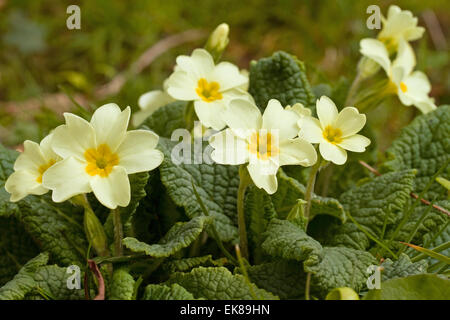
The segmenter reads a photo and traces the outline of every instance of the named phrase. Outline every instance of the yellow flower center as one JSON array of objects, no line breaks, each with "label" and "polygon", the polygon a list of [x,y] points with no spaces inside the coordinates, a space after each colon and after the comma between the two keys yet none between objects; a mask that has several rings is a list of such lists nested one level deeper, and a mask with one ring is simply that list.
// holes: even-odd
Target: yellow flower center
[{"label": "yellow flower center", "polygon": [[88,163],[85,170],[89,175],[93,176],[98,175],[101,177],[107,177],[111,172],[114,166],[119,165],[119,159],[118,154],[112,153],[108,145],[102,144],[95,149],[93,148],[87,149],[84,154],[85,158]]},{"label": "yellow flower center", "polygon": [[408,89],[407,85],[403,82],[400,83],[400,88],[403,93],[405,93]]},{"label": "yellow flower center", "polygon": [[210,102],[222,99],[222,95],[219,91],[220,87],[219,83],[215,82],[216,81],[208,82],[206,79],[202,78],[198,80],[198,81],[196,92],[203,101]]},{"label": "yellow flower center", "polygon": [[42,179],[43,175],[48,168],[52,166],[52,165],[56,163],[56,161],[57,160],[51,159],[45,164],[41,165],[38,169],[39,175],[37,179],[36,180],[38,183],[42,183]]},{"label": "yellow flower center", "polygon": [[383,42],[390,56],[392,54],[396,51],[398,44],[398,42],[396,38],[392,37],[381,37],[383,38],[379,38],[379,41]]},{"label": "yellow flower center", "polygon": [[276,141],[272,141],[274,140],[270,132],[266,134],[261,134],[258,132],[254,132],[250,138],[250,142],[247,147],[250,153],[256,154],[258,159],[264,160],[268,160],[270,158],[279,154],[279,150],[276,145]]},{"label": "yellow flower center", "polygon": [[329,125],[324,129],[323,133],[323,137],[329,142],[333,144],[337,144],[341,142],[342,142],[342,131],[338,128],[334,128]]}]

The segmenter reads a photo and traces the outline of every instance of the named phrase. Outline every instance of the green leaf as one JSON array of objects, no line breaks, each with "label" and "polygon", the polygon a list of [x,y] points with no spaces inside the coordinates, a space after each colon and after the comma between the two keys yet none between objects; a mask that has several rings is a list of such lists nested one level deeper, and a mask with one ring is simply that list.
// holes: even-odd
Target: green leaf
[{"label": "green leaf", "polygon": [[362,298],[365,300],[447,300],[450,296],[450,280],[436,275],[428,274],[422,274],[389,280],[381,283],[381,289],[371,290]]},{"label": "green leaf", "polygon": [[49,257],[47,253],[41,253],[36,257],[31,260],[24,265],[16,276],[10,281],[0,288],[0,300],[20,300],[24,298],[26,294],[30,292],[32,289],[38,287],[33,277],[38,268],[47,264]]},{"label": "green leaf", "polygon": [[4,185],[9,175],[13,173],[13,167],[15,160],[18,156],[18,152],[5,148],[0,142],[0,216],[9,216],[17,213],[19,210],[17,203],[13,203],[9,201],[11,195],[5,191]]},{"label": "green leaf", "polygon": [[169,286],[165,285],[150,284],[146,288],[142,300],[195,300],[194,296],[181,286],[175,283]]},{"label": "green leaf", "polygon": [[185,126],[185,122],[184,115],[187,103],[183,101],[176,101],[160,108],[155,111],[151,116],[146,119],[142,125],[148,127],[161,137],[170,138],[174,130],[186,127]]},{"label": "green leaf", "polygon": [[171,160],[171,155],[172,149],[177,143],[161,137],[159,146],[163,152],[165,157],[160,169],[161,180],[165,186],[169,195],[177,205],[184,208],[187,216],[191,218],[202,215],[202,211],[194,194],[192,187],[192,181],[194,181],[197,191],[208,212],[214,219],[217,231],[222,241],[229,241],[237,238],[236,215],[237,190],[239,184],[238,167],[225,165],[214,164],[210,165],[206,164],[184,164],[176,165]]},{"label": "green leaf", "polygon": [[181,259],[164,262],[162,266],[164,269],[171,273],[176,272],[187,272],[196,267],[203,266],[207,267],[212,266],[223,266],[226,262],[225,258],[220,259],[215,261],[210,254],[205,256],[197,257]]},{"label": "green leaf", "polygon": [[[275,209],[279,213],[280,217],[285,218],[294,205],[297,204],[297,200],[305,198],[306,187],[293,178],[289,177],[281,170],[279,170],[278,183],[278,191],[271,196]],[[346,219],[344,208],[338,200],[331,198],[323,197],[313,194],[311,208],[311,220],[318,214],[326,214],[337,218],[345,223]]]},{"label": "green leaf", "polygon": [[132,300],[133,298],[135,283],[135,281],[133,277],[126,268],[120,268],[115,270],[113,274],[110,286],[109,300]]},{"label": "green leaf", "polygon": [[[445,264],[450,265],[450,258],[440,253],[429,249],[414,245],[405,243],[402,243],[420,252],[426,256],[430,257],[445,263]],[[450,243],[445,246],[446,248],[450,247]]]},{"label": "green leaf", "polygon": [[311,284],[312,290],[324,296],[333,289],[341,287],[348,287],[353,289],[358,292],[362,289],[366,282],[368,277],[366,271],[369,265],[377,264],[376,259],[369,253],[364,251],[341,247],[323,247],[323,257],[321,261],[315,265],[307,264],[304,265],[304,271],[312,273]]},{"label": "green leaf", "polygon": [[174,225],[169,231],[161,240],[159,244],[153,244],[151,245],[141,242],[134,238],[130,237],[123,239],[123,245],[132,251],[138,253],[144,253],[147,255],[157,258],[161,258],[170,256],[182,249],[187,247],[199,236],[206,226],[207,224],[211,222],[211,218],[203,216],[194,218],[188,222],[180,222]]},{"label": "green leaf", "polygon": [[296,225],[286,220],[273,219],[270,223],[265,234],[266,238],[262,245],[263,250],[274,257],[279,257],[290,260],[305,261],[304,265],[314,265],[321,261],[322,255],[322,247],[319,242],[307,235],[305,231]]},{"label": "green leaf", "polygon": [[381,264],[382,270],[382,282],[391,279],[400,278],[412,275],[427,273],[426,272],[428,264],[424,259],[418,262],[413,263],[410,259],[406,254],[402,253],[397,261],[393,261],[388,258]]},{"label": "green leaf", "polygon": [[260,299],[277,299],[277,297],[251,283],[251,289],[246,282],[244,277],[240,275],[234,275],[227,269],[223,267],[211,268],[199,267],[194,269],[189,273],[173,273],[168,281],[169,284],[173,283],[177,283],[193,294],[196,299],[202,298],[216,300],[230,300],[243,299],[248,300],[253,299],[252,292]]},{"label": "green leaf", "polygon": [[[382,169],[389,171],[397,171],[407,169],[417,169],[418,171],[414,184],[414,191],[420,193],[425,187],[435,172],[443,165],[450,155],[450,105],[444,105],[429,113],[416,117],[413,122],[403,129],[399,137],[395,140],[387,151],[388,161],[384,163]],[[429,190],[423,195],[427,199],[434,199],[441,200],[447,198],[447,190],[441,185],[435,181]],[[450,179],[450,166],[440,175],[446,179]]]},{"label": "green leaf", "polygon": [[302,264],[295,261],[280,260],[247,267],[247,272],[251,282],[255,283],[258,287],[266,290],[280,297],[280,299],[298,299],[304,297],[306,275],[304,273]]},{"label": "green leaf", "polygon": [[283,106],[292,105],[296,103],[301,103],[306,107],[313,108],[315,98],[307,78],[304,64],[295,57],[285,52],[279,51],[274,53],[271,57],[263,58],[256,62],[251,62],[249,80],[250,80],[249,91],[254,98],[257,106],[262,110],[266,109],[267,103],[270,99],[278,99]]}]

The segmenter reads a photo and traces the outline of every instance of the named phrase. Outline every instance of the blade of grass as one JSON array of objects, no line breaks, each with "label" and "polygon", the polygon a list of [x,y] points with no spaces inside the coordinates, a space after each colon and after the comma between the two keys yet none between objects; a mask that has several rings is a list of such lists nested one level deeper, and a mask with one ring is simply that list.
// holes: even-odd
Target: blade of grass
[{"label": "blade of grass", "polygon": [[450,258],[445,256],[445,255],[438,253],[450,247],[450,241],[449,241],[431,250],[426,248],[403,242],[399,242],[414,249],[422,253],[418,256],[414,258],[410,261],[415,262],[416,262],[428,256],[436,259],[445,263],[450,264]]}]

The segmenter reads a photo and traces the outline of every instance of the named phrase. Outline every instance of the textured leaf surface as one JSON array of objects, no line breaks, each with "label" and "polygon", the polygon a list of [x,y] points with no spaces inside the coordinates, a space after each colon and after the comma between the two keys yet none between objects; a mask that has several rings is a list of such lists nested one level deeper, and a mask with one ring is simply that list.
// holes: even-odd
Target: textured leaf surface
[{"label": "textured leaf surface", "polygon": [[112,300],[132,300],[134,292],[135,281],[128,271],[124,268],[120,268],[115,270],[113,274],[112,279],[110,286],[110,290],[109,299]]},{"label": "textured leaf surface", "polygon": [[381,265],[383,267],[382,276],[382,282],[390,279],[406,277],[407,276],[426,273],[427,268],[428,264],[425,260],[417,261],[419,262],[412,263],[409,257],[405,254],[401,254],[398,260],[394,261],[390,259],[386,259]]},{"label": "textured leaf surface", "polygon": [[0,142],[0,216],[8,216],[18,212],[19,208],[17,203],[13,203],[9,201],[10,197],[9,193],[7,193],[4,187],[6,181],[9,176],[13,171],[13,166],[14,162],[18,155],[18,152],[5,148]]},{"label": "textured leaf surface", "polygon": [[154,112],[151,116],[146,119],[142,125],[149,128],[161,137],[170,138],[174,130],[185,127],[184,113],[187,103],[182,101],[176,101],[160,108]]},{"label": "textured leaf surface", "polygon": [[176,204],[184,208],[187,215],[192,218],[203,214],[194,194],[192,188],[191,180],[194,182],[198,193],[210,215],[214,218],[215,227],[222,241],[229,241],[235,239],[237,235],[236,201],[239,182],[238,167],[214,164],[213,165],[201,164],[185,164],[175,165],[171,160],[171,155],[172,149],[177,143],[161,137],[159,145],[165,156],[165,158],[160,168],[161,180],[165,186],[169,195]]},{"label": "textured leaf surface", "polygon": [[266,299],[270,300],[277,299],[277,297],[253,284],[248,285],[243,276],[239,275],[234,275],[227,269],[223,267],[211,268],[200,267],[194,269],[189,273],[178,273],[172,274],[168,282],[171,283],[177,283],[193,294],[194,298],[202,298],[216,300],[227,300],[244,299],[248,300],[253,299],[252,292],[260,299]]},{"label": "textured leaf surface", "polygon": [[[425,187],[433,174],[439,170],[439,169],[450,156],[450,105],[444,105],[429,113],[416,117],[413,122],[403,129],[399,137],[393,142],[391,147],[387,151],[389,161],[385,162],[383,169],[391,171],[397,171],[405,169],[417,169],[418,171],[414,187],[415,192],[420,193]],[[432,199],[446,199],[447,195],[446,189],[435,181],[429,191],[425,194],[425,198]],[[450,165],[441,175],[443,178],[450,179]]]},{"label": "textured leaf surface", "polygon": [[305,260],[304,265],[312,265],[316,264],[321,260],[322,254],[322,247],[319,242],[318,242],[306,234],[306,232],[296,225],[286,220],[273,219],[270,223],[266,232],[267,239],[263,242],[262,247],[269,255],[276,257],[280,257],[285,259],[301,261]]},{"label": "textured leaf surface", "polygon": [[249,91],[254,98],[257,105],[262,110],[266,109],[267,103],[270,99],[276,99],[280,101],[283,106],[292,105],[296,103],[301,103],[307,107],[311,107],[314,102],[314,94],[312,93],[310,85],[307,79],[304,64],[294,57],[284,52],[280,51],[267,58],[263,58],[256,62],[252,62],[250,69],[250,74],[249,78],[250,82]]},{"label": "textured leaf surface", "polygon": [[398,278],[383,282],[380,290],[371,290],[364,296],[363,300],[446,300],[450,299],[450,280],[431,274],[422,274],[420,275],[415,275],[403,278]]},{"label": "textured leaf surface", "polygon": [[144,300],[195,300],[194,296],[181,286],[175,283],[169,286],[167,285],[161,285],[151,284],[146,287],[144,294],[142,298]]},{"label": "textured leaf surface", "polygon": [[207,267],[212,266],[223,266],[225,262],[225,258],[214,260],[210,254],[205,256],[197,257],[181,259],[169,261],[164,263],[162,267],[170,272],[186,272],[196,267],[203,266]]},{"label": "textured leaf surface", "polygon": [[207,224],[211,222],[211,217],[202,216],[201,217],[197,217],[188,222],[180,222],[174,225],[165,236],[161,239],[160,243],[151,245],[141,242],[134,238],[130,237],[123,239],[124,246],[134,252],[141,253],[157,258],[167,257],[190,245],[200,234],[204,229]]},{"label": "textured leaf surface", "polygon": [[368,275],[366,271],[369,265],[377,264],[376,259],[369,253],[364,251],[341,247],[324,247],[323,252],[323,257],[320,263],[313,265],[304,265],[304,271],[312,273],[312,278],[311,287],[321,295],[325,295],[334,288],[343,287],[349,287],[357,291],[361,290],[365,285]]}]

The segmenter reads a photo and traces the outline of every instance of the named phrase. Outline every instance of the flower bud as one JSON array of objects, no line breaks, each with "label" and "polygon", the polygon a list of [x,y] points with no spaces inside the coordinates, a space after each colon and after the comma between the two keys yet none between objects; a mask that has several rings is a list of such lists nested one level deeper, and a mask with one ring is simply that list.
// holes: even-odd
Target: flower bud
[{"label": "flower bud", "polygon": [[327,297],[326,295],[326,300],[359,300],[359,296],[353,289],[346,287],[340,287],[342,288],[337,288],[328,293]]},{"label": "flower bud", "polygon": [[361,79],[364,79],[370,77],[376,73],[377,73],[380,68],[379,64],[373,60],[363,56],[360,60],[358,64],[358,68],[360,75]]},{"label": "flower bud", "polygon": [[100,221],[95,214],[90,208],[86,207],[85,206],[84,223],[84,227],[86,236],[89,242],[99,256],[104,257],[109,255],[107,239],[104,229]]},{"label": "flower bud", "polygon": [[205,48],[213,57],[216,62],[220,57],[228,44],[229,40],[229,27],[227,23],[222,23],[212,32],[206,44]]}]

